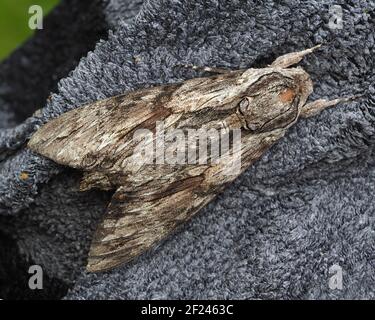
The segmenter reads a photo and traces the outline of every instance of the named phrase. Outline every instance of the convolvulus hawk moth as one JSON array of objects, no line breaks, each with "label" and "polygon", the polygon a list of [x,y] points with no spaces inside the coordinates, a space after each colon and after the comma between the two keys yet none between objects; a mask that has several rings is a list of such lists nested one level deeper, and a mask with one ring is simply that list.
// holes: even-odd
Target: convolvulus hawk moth
[{"label": "convolvulus hawk moth", "polygon": [[[297,63],[307,54],[313,52],[317,47],[281,56],[266,68],[229,71],[210,77],[192,79],[182,83],[143,89],[89,104],[66,113],[47,123],[34,134],[28,145],[32,150],[61,164],[84,171],[81,187],[82,192],[94,188],[115,191],[104,218],[94,235],[89,256],[87,270],[100,271],[113,268],[134,258],[168,235],[179,225],[188,220],[219,193],[227,185],[265,153],[299,118],[312,116],[326,108],[348,99],[338,99],[331,101],[322,100],[306,103],[313,87],[309,75],[301,68],[287,68]],[[230,145],[231,154],[240,156],[240,163],[237,171],[231,167],[234,174],[228,174],[228,164],[234,164],[235,157],[223,156],[222,161],[183,163],[177,161],[166,162],[155,160],[154,153],[151,162],[144,161],[145,146],[154,152],[175,155],[180,146],[200,153],[201,146],[183,139],[174,141],[174,147],[163,149],[165,145],[152,135],[146,143],[135,138],[135,134],[142,129],[154,134],[161,121],[167,130],[181,129],[183,133],[193,129],[208,130],[240,131],[240,147],[235,150],[233,141]],[[211,139],[208,145],[212,147],[217,139]],[[207,155],[208,159],[213,160],[213,156]]]}]

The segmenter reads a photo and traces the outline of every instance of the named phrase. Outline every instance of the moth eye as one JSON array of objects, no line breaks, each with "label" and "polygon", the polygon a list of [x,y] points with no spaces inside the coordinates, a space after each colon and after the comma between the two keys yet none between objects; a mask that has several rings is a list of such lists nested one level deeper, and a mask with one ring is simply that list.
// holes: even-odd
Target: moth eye
[{"label": "moth eye", "polygon": [[243,98],[245,99],[242,99],[239,105],[240,111],[243,113],[247,111],[248,111],[250,103],[249,102],[248,98]]}]

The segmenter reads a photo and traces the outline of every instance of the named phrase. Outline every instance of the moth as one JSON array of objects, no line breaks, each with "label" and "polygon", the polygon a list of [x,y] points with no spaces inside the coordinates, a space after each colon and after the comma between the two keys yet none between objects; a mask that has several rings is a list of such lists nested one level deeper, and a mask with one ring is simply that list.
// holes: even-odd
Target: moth
[{"label": "moth", "polygon": [[[322,99],[308,103],[307,99],[314,89],[309,74],[299,67],[292,67],[320,46],[283,55],[266,68],[233,70],[204,70],[217,73],[208,77],[196,78],[180,83],[143,89],[95,102],[70,111],[48,122],[34,134],[28,144],[30,149],[62,165],[81,170],[83,175],[79,190],[85,191],[95,188],[114,192],[103,219],[94,234],[88,259],[87,270],[93,272],[109,270],[131,260],[159,242],[174,231],[176,227],[187,221],[208,203],[230,183],[257,160],[295,124],[300,117],[307,118],[350,98],[341,98],[329,101]],[[133,137],[137,130],[146,129],[154,133],[161,120],[168,130],[178,129],[184,132],[192,128],[235,130],[240,131],[240,146],[235,152],[240,155],[240,168],[233,175],[225,171],[225,160],[232,161],[230,157],[218,162],[171,164],[151,162],[142,162],[138,149],[141,142]],[[160,152],[163,146],[154,136],[145,144]],[[190,146],[186,140],[181,140],[180,144]]]}]

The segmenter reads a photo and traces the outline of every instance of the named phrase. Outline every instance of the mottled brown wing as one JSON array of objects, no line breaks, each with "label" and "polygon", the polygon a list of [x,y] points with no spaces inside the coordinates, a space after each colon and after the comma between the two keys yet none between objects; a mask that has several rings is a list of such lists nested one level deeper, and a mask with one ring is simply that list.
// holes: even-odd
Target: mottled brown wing
[{"label": "mottled brown wing", "polygon": [[60,164],[83,170],[105,169],[106,161],[112,162],[118,156],[123,156],[128,147],[130,153],[133,133],[137,128],[152,129],[155,125],[156,121],[165,119],[171,112],[162,106],[168,99],[169,95],[176,89],[172,86],[163,86],[136,91],[93,103],[70,111],[48,122],[33,135],[28,145],[30,149]]},{"label": "mottled brown wing", "polygon": [[153,246],[174,231],[177,226],[187,221],[201,208],[214,198],[217,192],[203,190],[203,177],[197,176],[183,181],[162,193],[148,191],[146,197],[141,193],[129,195],[120,187],[113,197],[104,220],[100,225],[95,234],[92,243],[88,261],[87,270],[91,272],[104,271],[118,266],[131,260]]},{"label": "mottled brown wing", "polygon": [[103,221],[99,226],[94,236],[89,256],[87,269],[91,272],[104,271],[128,262],[156,244],[174,231],[176,227],[187,221],[218,194],[250,165],[256,161],[268,148],[284,134],[284,130],[280,130],[272,134],[246,135],[242,136],[242,149],[238,152],[242,153],[241,169],[228,175],[227,167],[231,168],[229,159],[214,165],[202,167],[191,171],[192,175],[179,180],[156,180],[144,185],[144,189],[137,189],[134,193],[125,186],[118,188],[111,201]]}]

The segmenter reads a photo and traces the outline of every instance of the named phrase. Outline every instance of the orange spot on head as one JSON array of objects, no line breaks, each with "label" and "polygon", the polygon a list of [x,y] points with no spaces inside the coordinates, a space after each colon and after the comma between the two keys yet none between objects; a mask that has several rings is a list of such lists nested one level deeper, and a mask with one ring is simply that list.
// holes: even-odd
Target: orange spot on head
[{"label": "orange spot on head", "polygon": [[285,103],[287,102],[291,102],[294,98],[296,94],[294,90],[290,88],[288,88],[283,92],[279,94],[279,98],[281,102]]},{"label": "orange spot on head", "polygon": [[20,177],[20,179],[24,181],[28,180],[29,176],[30,175],[26,172],[21,172]]}]

